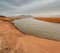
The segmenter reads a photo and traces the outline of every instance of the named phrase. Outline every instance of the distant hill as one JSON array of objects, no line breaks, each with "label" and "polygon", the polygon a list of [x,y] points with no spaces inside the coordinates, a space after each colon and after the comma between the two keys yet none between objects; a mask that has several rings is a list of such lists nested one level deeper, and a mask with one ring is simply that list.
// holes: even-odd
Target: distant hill
[{"label": "distant hill", "polygon": [[29,15],[20,15],[16,16],[12,16],[15,18],[35,18],[33,16]]},{"label": "distant hill", "polygon": [[0,15],[1,18],[6,18],[6,16]]}]

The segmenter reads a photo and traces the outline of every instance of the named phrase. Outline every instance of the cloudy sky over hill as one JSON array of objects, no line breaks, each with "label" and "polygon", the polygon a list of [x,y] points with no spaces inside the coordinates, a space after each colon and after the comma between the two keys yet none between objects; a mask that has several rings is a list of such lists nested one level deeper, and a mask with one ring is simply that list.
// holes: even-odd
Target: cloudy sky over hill
[{"label": "cloudy sky over hill", "polygon": [[60,0],[0,0],[0,15],[5,15],[9,16],[23,14],[31,14],[37,16],[41,16],[39,15],[43,16],[48,15],[46,16],[51,15],[60,15]]}]

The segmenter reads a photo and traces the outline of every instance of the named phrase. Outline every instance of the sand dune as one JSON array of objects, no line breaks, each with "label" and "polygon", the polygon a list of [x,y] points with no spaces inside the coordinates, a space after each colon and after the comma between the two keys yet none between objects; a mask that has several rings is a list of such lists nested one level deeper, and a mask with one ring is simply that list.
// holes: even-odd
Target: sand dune
[{"label": "sand dune", "polygon": [[14,20],[21,19],[19,18],[12,17],[0,16],[0,20],[6,21],[10,22]]}]

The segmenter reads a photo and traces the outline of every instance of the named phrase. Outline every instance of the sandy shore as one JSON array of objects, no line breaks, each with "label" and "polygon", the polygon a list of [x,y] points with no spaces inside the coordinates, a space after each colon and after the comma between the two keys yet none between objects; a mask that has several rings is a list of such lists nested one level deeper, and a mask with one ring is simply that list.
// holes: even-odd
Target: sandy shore
[{"label": "sandy shore", "polygon": [[[0,47],[3,49],[0,49],[0,53],[7,53],[7,52],[11,53],[15,52],[13,53],[60,53],[60,42],[55,41],[46,39],[38,38],[30,35],[26,35],[22,33],[18,30],[17,30],[15,26],[9,22],[1,21],[0,22],[0,38],[3,37],[3,39],[1,39],[0,40],[2,40],[2,44],[3,43]],[[1,45],[1,41],[0,43]]]}]

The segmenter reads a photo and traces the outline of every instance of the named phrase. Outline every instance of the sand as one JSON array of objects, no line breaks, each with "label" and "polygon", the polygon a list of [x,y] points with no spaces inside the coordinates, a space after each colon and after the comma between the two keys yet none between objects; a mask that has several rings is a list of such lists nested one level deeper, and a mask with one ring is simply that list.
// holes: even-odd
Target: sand
[{"label": "sand", "polygon": [[[17,29],[11,22],[4,21],[0,21],[0,44],[1,44],[0,46],[1,50],[0,48],[0,53],[14,53],[12,52],[17,53],[60,53],[60,42],[46,39],[38,38],[34,36],[24,34]],[[2,45],[1,43],[1,39],[2,41]]]},{"label": "sand", "polygon": [[49,22],[58,23],[60,23],[60,17],[37,17],[34,19],[39,20],[41,20]]}]

